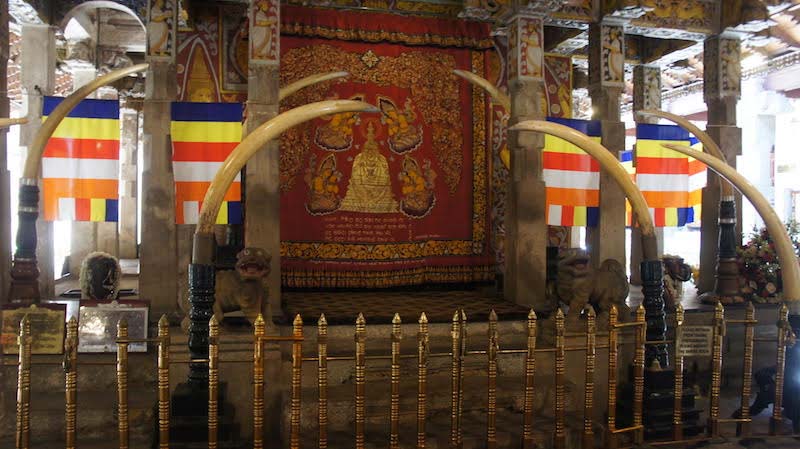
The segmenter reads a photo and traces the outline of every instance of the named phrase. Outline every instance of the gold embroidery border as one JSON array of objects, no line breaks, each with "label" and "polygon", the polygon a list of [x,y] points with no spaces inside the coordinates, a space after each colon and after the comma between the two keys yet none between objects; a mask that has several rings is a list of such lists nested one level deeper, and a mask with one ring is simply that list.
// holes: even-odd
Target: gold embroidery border
[{"label": "gold embroidery border", "polygon": [[325,272],[301,270],[281,270],[281,281],[283,288],[387,288],[414,285],[425,283],[463,283],[484,282],[493,280],[495,275],[495,267],[488,265],[477,265],[473,266],[428,266],[386,271],[347,271]]},{"label": "gold embroidery border", "polygon": [[307,37],[317,37],[348,41],[360,41],[373,43],[385,42],[417,46],[425,46],[456,47],[486,50],[493,46],[491,39],[482,39],[463,37],[444,36],[432,34],[411,34],[383,30],[377,31],[358,29],[343,29],[320,26],[315,26],[294,22],[294,23],[281,23],[281,35],[287,35]]},{"label": "gold embroidery border", "polygon": [[[440,256],[477,256],[483,254],[486,248],[487,193],[486,160],[486,102],[483,88],[472,86],[473,133],[473,220],[471,240],[434,240],[388,244],[364,244],[316,243],[281,241],[281,257],[292,259],[319,259],[329,261],[355,260],[362,261],[387,261]],[[484,73],[484,53],[479,51],[470,51],[472,71],[480,74]],[[282,269],[282,281],[286,286],[289,279],[303,277],[302,270]],[[324,279],[323,284],[328,285],[336,275],[332,273],[326,276],[316,275],[307,278],[311,284],[311,277]],[[347,271],[336,271],[335,274],[344,276]],[[394,270],[386,273],[397,273],[403,270]],[[438,272],[448,267],[437,267]],[[456,270],[460,267],[449,267]],[[473,267],[476,271],[480,267]],[[293,285],[298,286],[296,281]]]}]

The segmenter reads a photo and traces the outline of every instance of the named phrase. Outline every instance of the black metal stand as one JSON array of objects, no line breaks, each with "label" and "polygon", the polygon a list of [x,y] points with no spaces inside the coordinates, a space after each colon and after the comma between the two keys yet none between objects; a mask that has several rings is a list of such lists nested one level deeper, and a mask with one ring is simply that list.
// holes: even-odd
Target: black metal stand
[{"label": "black metal stand", "polygon": [[[214,265],[190,264],[189,269],[189,295],[190,309],[189,316],[190,320],[188,344],[191,360],[207,360],[209,348],[209,328],[208,324],[213,314],[213,309],[215,289],[215,269]],[[189,386],[199,389],[206,389],[208,382],[208,365],[204,362],[190,363],[188,379]]]},{"label": "black metal stand", "polygon": [[[785,367],[783,399],[784,405],[784,417],[792,421],[793,431],[796,433],[800,432],[800,344],[796,344],[787,348]],[[790,326],[795,335],[800,335],[800,315],[790,314],[788,317]]]},{"label": "black metal stand", "polygon": [[[664,308],[663,291],[663,272],[661,260],[647,260],[640,263],[641,271],[643,299],[643,305],[645,309],[646,325],[646,341],[662,341],[666,339],[666,316]],[[658,362],[660,368],[667,368],[669,364],[666,344],[655,344],[646,346],[645,357],[645,369],[653,367],[654,362]]]},{"label": "black metal stand", "polygon": [[719,205],[719,222],[718,259],[716,270],[716,278],[714,291],[701,294],[699,298],[701,302],[715,305],[719,300],[723,305],[738,304],[745,304],[745,299],[739,290],[739,272],[736,249],[739,244],[735,229],[736,225],[736,205],[734,197],[723,197]]},{"label": "black metal stand", "polygon": [[28,180],[23,177],[19,192],[19,206],[18,211],[19,223],[16,238],[17,247],[12,261],[11,274],[12,278],[9,295],[10,302],[19,303],[38,303],[40,299],[38,280],[40,274],[36,259],[37,237],[36,223],[39,213],[38,203],[39,199],[39,189],[35,180]]}]

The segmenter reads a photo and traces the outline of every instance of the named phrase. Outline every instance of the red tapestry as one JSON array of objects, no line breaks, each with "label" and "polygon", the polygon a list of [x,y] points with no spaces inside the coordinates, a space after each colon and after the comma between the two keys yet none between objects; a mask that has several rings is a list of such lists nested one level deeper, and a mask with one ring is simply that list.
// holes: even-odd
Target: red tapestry
[{"label": "red tapestry", "polygon": [[487,210],[489,161],[487,149],[487,101],[482,91],[453,76],[452,69],[466,69],[485,75],[486,53],[468,48],[372,43],[284,35],[281,40],[281,86],[315,73],[343,70],[350,73],[349,78],[317,84],[288,98],[281,104],[282,110],[324,99],[359,99],[380,107],[380,113],[342,114],[322,118],[284,133],[281,145],[281,280],[286,287],[359,288],[389,287],[427,283],[465,283],[490,280],[494,273],[489,247]]}]

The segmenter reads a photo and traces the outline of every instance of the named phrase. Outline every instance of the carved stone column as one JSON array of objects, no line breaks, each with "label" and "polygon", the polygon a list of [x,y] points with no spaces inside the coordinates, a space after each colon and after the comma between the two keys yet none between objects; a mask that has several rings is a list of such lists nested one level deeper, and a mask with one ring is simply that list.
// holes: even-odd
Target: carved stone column
[{"label": "carved stone column", "polygon": [[[624,84],[624,27],[621,22],[608,20],[601,23],[591,24],[589,30],[589,92],[592,99],[594,118],[602,121],[602,144],[617,157],[619,152],[625,149],[625,125],[620,120],[620,98]],[[626,261],[625,246],[625,197],[623,192],[606,172],[601,169],[600,178],[600,214],[598,226],[594,228],[587,228],[587,241],[590,251],[592,264],[596,267],[605,259],[615,259],[624,266]]]},{"label": "carved stone column", "polygon": [[[507,243],[506,278],[504,284],[506,288],[506,297],[520,304],[531,305],[537,309],[536,299],[544,297],[546,278],[546,262],[547,228],[545,217],[545,184],[543,180],[541,152],[544,143],[542,134],[526,132],[509,132],[508,145],[511,157],[511,171],[509,179],[507,213]],[[525,120],[544,119],[543,43],[543,22],[541,16],[517,14],[509,21],[509,88],[511,100],[510,126]]]},{"label": "carved stone column", "polygon": [[[245,189],[245,245],[264,249],[272,255],[272,269],[268,279],[269,299],[272,309],[276,311],[280,309],[280,215],[279,160],[278,141],[266,145],[246,164]],[[278,114],[279,72],[279,23],[280,3],[276,0],[268,1],[251,1],[249,10],[250,18],[250,55],[248,85],[247,116],[244,132],[245,135]]]},{"label": "carved stone column", "polygon": [[[638,65],[634,67],[633,76],[634,91],[633,98],[633,107],[634,117],[637,123],[658,123],[658,119],[649,117],[645,118],[637,117],[636,112],[648,109],[661,110],[661,71],[659,66]],[[642,259],[641,233],[635,225],[631,230],[630,255],[629,265],[631,274],[630,279],[631,284],[638,285],[642,284],[640,266]],[[656,234],[659,241],[659,257],[663,250],[663,228],[656,228]],[[636,161],[634,157],[634,166]]]},{"label": "carved stone column", "polygon": [[[53,275],[53,229],[52,222],[41,221],[38,206],[39,190],[38,179],[20,179],[19,228],[16,238],[16,249],[11,271],[11,289],[9,293],[10,300],[16,302],[37,302],[42,296],[49,297],[54,295]],[[56,54],[54,30],[49,25],[26,24],[22,26],[21,53],[21,75],[29,122],[21,128],[21,145],[27,147],[41,126],[43,96],[52,94],[55,84],[55,58]]]},{"label": "carved stone column", "polygon": [[[702,191],[700,270],[699,293],[715,292],[723,297],[737,296],[738,290],[738,269],[735,262],[735,247],[741,243],[741,194],[736,193],[730,198],[720,198],[720,193],[718,176],[708,169],[707,187]],[[729,165],[736,168],[736,156],[741,155],[741,129],[736,126],[736,104],[741,93],[740,54],[740,44],[739,39],[721,36],[712,36],[705,41],[704,52],[704,96],[708,109],[707,131],[720,147]],[[729,216],[721,217],[720,212],[724,212]]]},{"label": "carved stone column", "polygon": [[151,302],[151,315],[155,317],[175,311],[177,303],[177,261],[175,217],[174,180],[171,159],[171,138],[170,134],[171,104],[177,97],[175,55],[175,38],[178,6],[176,0],[165,0],[163,7],[159,9],[152,0],[149,6],[147,31],[148,37],[147,61],[150,65],[146,73],[145,98],[143,105],[143,141],[142,202],[145,206],[142,212],[142,239],[140,251],[140,270],[139,285],[141,297]]}]

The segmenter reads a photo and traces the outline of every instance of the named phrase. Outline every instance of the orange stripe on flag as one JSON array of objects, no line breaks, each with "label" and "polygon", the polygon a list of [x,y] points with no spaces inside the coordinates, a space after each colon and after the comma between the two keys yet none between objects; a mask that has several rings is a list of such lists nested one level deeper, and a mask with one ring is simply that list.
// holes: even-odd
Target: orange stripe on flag
[{"label": "orange stripe on flag", "polygon": [[[175,182],[176,196],[176,202],[179,204],[185,201],[203,201],[207,190],[210,185],[210,182]],[[237,182],[234,182],[224,196],[224,201],[241,201],[241,183]]]},{"label": "orange stripe on flag", "polygon": [[647,191],[642,191],[643,196],[644,196],[649,207],[652,208],[687,207],[689,196],[689,192],[669,192]]},{"label": "orange stripe on flag", "polygon": [[552,188],[548,187],[546,190],[546,204],[597,207],[599,204],[599,190],[570,189],[564,188]]}]

